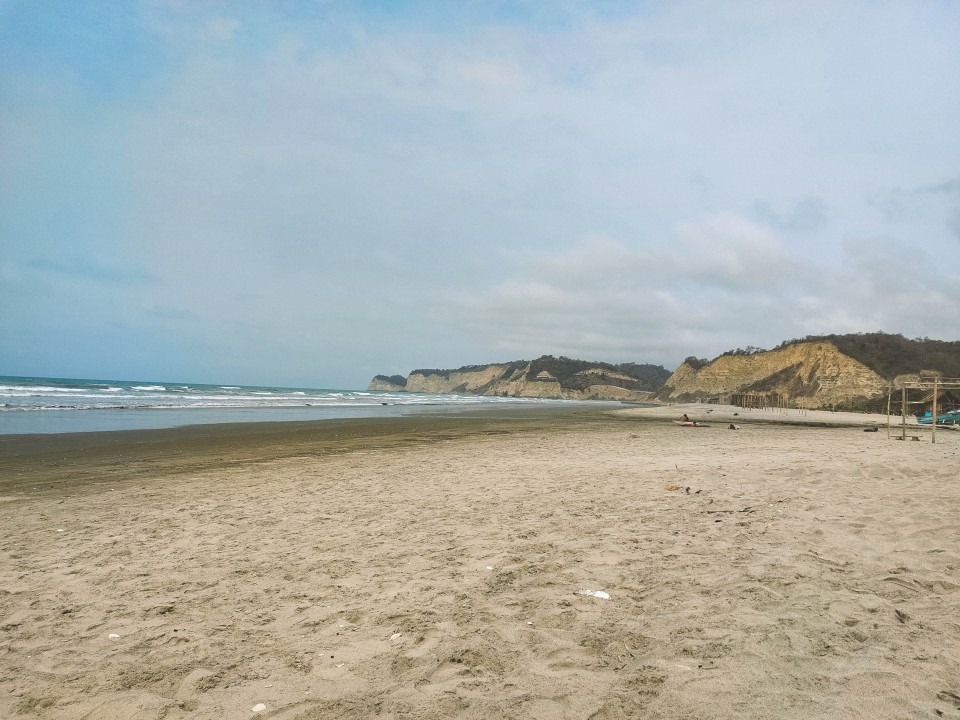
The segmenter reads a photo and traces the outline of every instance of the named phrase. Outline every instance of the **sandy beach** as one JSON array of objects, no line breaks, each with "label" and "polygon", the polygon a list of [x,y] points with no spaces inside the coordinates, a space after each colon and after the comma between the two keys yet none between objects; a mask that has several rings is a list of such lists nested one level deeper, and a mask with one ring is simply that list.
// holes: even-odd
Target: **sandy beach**
[{"label": "sandy beach", "polygon": [[[960,432],[915,430],[921,442],[895,442],[884,432],[863,432],[877,417],[785,413],[679,406],[534,413],[523,417],[477,415],[0,438],[0,717],[66,719],[361,718],[960,718]],[[672,423],[684,411],[712,427],[683,429]]]}]

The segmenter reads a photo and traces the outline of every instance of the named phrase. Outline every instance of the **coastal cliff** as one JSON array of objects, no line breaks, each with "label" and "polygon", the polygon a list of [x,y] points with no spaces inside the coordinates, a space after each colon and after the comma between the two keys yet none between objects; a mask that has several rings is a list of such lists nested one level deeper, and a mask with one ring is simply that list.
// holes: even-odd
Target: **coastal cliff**
[{"label": "coastal cliff", "polygon": [[804,342],[769,351],[762,351],[749,354],[726,354],[702,365],[691,358],[681,364],[656,395],[663,401],[729,400],[731,395],[752,393],[771,396],[782,396],[810,408],[855,405],[869,399],[885,395],[889,382],[864,364],[840,352],[831,342]]},{"label": "coastal cliff", "polygon": [[405,377],[401,375],[388,376],[382,375],[377,375],[370,381],[367,391],[390,392],[402,391],[405,390],[407,381]]},{"label": "coastal cliff", "polygon": [[881,410],[890,386],[898,387],[902,380],[915,380],[921,375],[960,378],[960,341],[943,341],[926,338],[910,339],[898,334],[876,333],[813,336],[788,341],[769,351],[752,348],[730,351],[711,361],[689,358],[680,365],[657,393],[657,399],[665,402],[709,401],[730,402],[738,394],[744,403],[759,400],[761,405],[781,401],[793,406],[861,410]]},{"label": "coastal cliff", "polygon": [[446,394],[450,393],[529,398],[642,401],[649,400],[670,374],[661,366],[632,364],[616,365],[544,356],[536,360],[463,367],[451,370],[431,369],[416,369],[405,379],[400,376],[387,377],[379,375],[372,380],[368,389]]}]

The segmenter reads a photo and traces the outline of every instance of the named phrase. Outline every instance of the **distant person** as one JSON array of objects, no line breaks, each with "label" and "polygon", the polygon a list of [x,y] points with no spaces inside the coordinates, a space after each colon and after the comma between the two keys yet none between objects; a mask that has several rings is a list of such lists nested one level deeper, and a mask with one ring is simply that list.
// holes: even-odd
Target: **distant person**
[{"label": "distant person", "polygon": [[691,422],[691,421],[687,414],[685,413],[684,412],[682,419],[683,422]]}]

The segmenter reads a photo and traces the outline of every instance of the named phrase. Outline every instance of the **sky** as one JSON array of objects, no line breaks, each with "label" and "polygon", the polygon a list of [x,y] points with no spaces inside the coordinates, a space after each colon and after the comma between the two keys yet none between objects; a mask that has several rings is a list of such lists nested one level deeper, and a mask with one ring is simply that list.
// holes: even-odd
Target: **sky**
[{"label": "sky", "polygon": [[372,376],[555,355],[610,362],[650,362],[672,369],[689,355],[711,358],[736,347],[766,347],[811,334],[881,331],[948,340],[960,339],[960,5],[951,0],[670,1],[409,1],[0,0],[0,374],[363,389]]}]

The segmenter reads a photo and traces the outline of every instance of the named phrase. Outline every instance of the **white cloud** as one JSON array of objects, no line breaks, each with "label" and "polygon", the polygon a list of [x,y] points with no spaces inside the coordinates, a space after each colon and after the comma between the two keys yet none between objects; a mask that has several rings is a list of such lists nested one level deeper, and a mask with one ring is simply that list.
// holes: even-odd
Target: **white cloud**
[{"label": "white cloud", "polygon": [[605,352],[616,359],[645,358],[666,362],[694,353],[714,355],[737,346],[771,344],[803,335],[880,329],[949,338],[953,319],[960,316],[960,287],[921,251],[884,238],[845,241],[839,263],[802,252],[790,253],[774,234],[738,217],[726,215],[679,223],[673,244],[654,253],[639,253],[609,239],[591,239],[517,267],[517,274],[484,295],[454,298],[448,321],[471,329],[490,343],[529,355],[544,347],[557,354],[571,347],[590,357]]},{"label": "white cloud", "polygon": [[485,91],[517,93],[530,88],[532,83],[519,65],[495,60],[477,60],[456,66],[456,74],[463,82],[480,90]]},{"label": "white cloud", "polygon": [[239,29],[241,25],[240,21],[234,18],[221,18],[217,17],[208,21],[204,31],[205,36],[213,40],[221,42],[228,42],[234,39],[235,34]]}]

